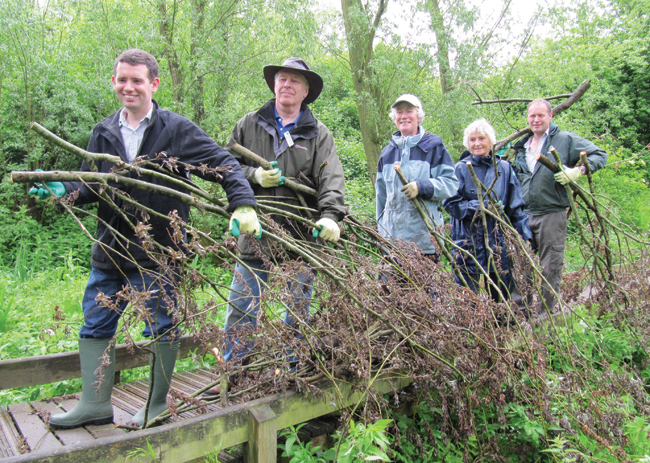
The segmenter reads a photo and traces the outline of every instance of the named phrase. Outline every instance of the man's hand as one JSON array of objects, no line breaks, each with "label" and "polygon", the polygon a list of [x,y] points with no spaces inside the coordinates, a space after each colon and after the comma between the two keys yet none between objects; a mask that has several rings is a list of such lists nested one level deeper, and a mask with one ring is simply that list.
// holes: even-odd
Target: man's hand
[{"label": "man's hand", "polygon": [[419,191],[419,189],[417,185],[417,182],[413,181],[415,182],[411,182],[406,185],[402,187],[401,191],[410,199],[414,199],[418,195]]},{"label": "man's hand", "polygon": [[[39,184],[29,189],[28,194],[36,197],[43,200],[49,198],[51,195],[49,190],[42,184]],[[46,185],[52,192],[56,197],[61,197],[66,194],[66,190],[64,185],[60,182],[46,182],[45,186]],[[35,173],[36,172],[44,172],[40,169],[36,169]]]},{"label": "man's hand", "polygon": [[315,228],[313,231],[313,236],[316,237],[320,236],[324,240],[328,241],[335,242],[339,239],[340,235],[340,230],[336,222],[330,219],[326,218],[322,218],[315,224],[322,227],[322,229]]},{"label": "man's hand", "polygon": [[[281,185],[283,185],[285,178],[282,174],[281,170],[277,168],[269,170],[264,170],[261,166],[254,172],[254,181],[258,184],[265,188],[269,188]],[[279,163],[276,161],[270,163],[273,167]]]},{"label": "man's hand", "polygon": [[583,172],[581,167],[570,168],[566,166],[562,166],[562,170],[554,175],[555,180],[564,186],[572,181],[576,181],[579,177],[583,175]]},{"label": "man's hand", "polygon": [[239,236],[241,232],[255,235],[258,239],[262,237],[262,227],[258,219],[255,209],[251,206],[241,206],[236,208],[231,217],[229,224],[229,230],[233,236]]}]

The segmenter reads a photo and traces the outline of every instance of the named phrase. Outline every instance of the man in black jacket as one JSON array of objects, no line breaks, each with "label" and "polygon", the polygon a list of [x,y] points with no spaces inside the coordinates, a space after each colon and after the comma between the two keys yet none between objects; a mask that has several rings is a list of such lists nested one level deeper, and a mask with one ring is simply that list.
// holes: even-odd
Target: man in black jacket
[{"label": "man in black jacket", "polygon": [[[51,416],[50,425],[61,428],[72,428],[88,424],[105,424],[113,421],[111,396],[115,367],[113,338],[121,315],[129,302],[134,310],[147,314],[144,336],[153,336],[156,341],[152,346],[150,387],[152,391],[148,412],[144,407],[133,417],[132,422],[141,426],[168,409],[166,400],[178,350],[177,327],[174,265],[156,249],[146,249],[136,231],[137,224],[147,223],[151,237],[165,249],[182,251],[184,238],[178,238],[166,217],[175,212],[184,223],[188,220],[189,206],[178,199],[139,189],[120,187],[122,194],[163,216],[138,211],[115,194],[112,198],[117,208],[100,196],[100,188],[80,183],[63,183],[50,190],[67,192],[76,205],[99,201],[97,235],[92,250],[91,272],[83,299],[84,324],[78,336],[82,375],[82,397],[74,409],[66,413]],[[261,228],[255,211],[256,203],[253,192],[237,161],[191,121],[172,112],[161,109],[152,97],[159,87],[158,64],[153,56],[141,50],[131,49],[120,54],[115,60],[113,88],[124,107],[95,126],[87,148],[89,152],[112,154],[130,165],[136,158],[151,160],[164,151],[169,158],[178,158],[178,175],[189,178],[189,167],[225,168],[217,176],[211,171],[191,170],[207,180],[219,182],[225,190],[232,215],[230,229],[236,221],[240,231],[260,236]],[[153,177],[132,172],[130,177],[182,191],[179,187]],[[100,172],[108,172],[116,166],[107,162],[98,162],[97,167]],[[45,188],[33,192],[42,198],[49,194]],[[81,170],[90,171],[89,165],[84,161]]]}]

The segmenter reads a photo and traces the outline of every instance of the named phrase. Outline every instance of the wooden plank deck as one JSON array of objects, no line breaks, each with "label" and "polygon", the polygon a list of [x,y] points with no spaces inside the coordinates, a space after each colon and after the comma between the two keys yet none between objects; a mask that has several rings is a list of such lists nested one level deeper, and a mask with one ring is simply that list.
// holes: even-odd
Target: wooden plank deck
[{"label": "wooden plank deck", "polygon": [[[185,420],[189,423],[199,421],[210,415],[221,415],[231,409],[247,408],[248,404],[232,404],[226,409],[221,408],[219,400],[208,403],[206,413],[191,411],[182,413],[176,420],[166,419],[160,427],[141,431],[131,431],[117,426],[127,424],[132,416],[144,405],[148,387],[147,382],[143,380],[114,386],[112,398],[114,410],[114,423],[100,426],[90,425],[70,430],[52,429],[47,424],[50,415],[71,410],[78,401],[78,395],[29,402],[0,407],[0,462],[37,461],[51,461],[49,455],[64,455],[68,446],[73,454],[77,449],[111,444],[124,440],[129,440],[141,433],[153,433],[170,425],[177,429]],[[172,381],[172,387],[187,394],[192,394],[214,380],[215,374],[206,368],[183,372],[175,372]],[[316,437],[325,437],[331,435],[336,427],[336,418],[327,417],[313,420],[302,428],[300,434],[302,439],[310,440]],[[222,463],[240,463],[244,461],[242,448],[233,451],[221,451],[218,458]],[[83,458],[71,460],[89,463],[96,460],[88,460]],[[122,458],[126,458],[127,454],[122,454]],[[139,461],[137,457],[132,461]]]},{"label": "wooden plank deck", "polygon": [[[290,426],[315,420],[301,428],[302,437],[308,439],[318,436],[325,439],[334,431],[336,419],[320,419],[365,399],[366,389],[345,381],[319,383],[319,393],[304,394],[291,390],[243,403],[232,402],[224,409],[218,400],[206,404],[206,412],[186,411],[154,428],[132,431],[111,425],[87,426],[71,430],[51,430],[46,424],[50,415],[73,409],[77,401],[77,395],[0,407],[0,463],[82,463],[151,462],[147,449],[155,452],[155,461],[159,463],[204,462],[205,456],[219,448],[228,449],[239,445],[240,453],[220,452],[219,461],[226,463],[243,462],[242,450],[247,450],[252,462],[276,463],[275,443],[278,431]],[[0,360],[0,389],[30,386],[80,376],[69,364],[78,365],[78,351],[19,359]],[[127,424],[132,416],[145,404],[148,386],[147,380],[115,385],[113,390],[114,420],[116,424]],[[175,373],[172,379],[172,389],[190,395],[216,380],[215,372],[204,369]],[[116,371],[148,364],[148,356],[139,354],[129,356],[126,346],[119,344],[116,348]],[[404,377],[378,379],[374,383],[375,392],[381,394],[391,393],[410,384],[411,379]],[[189,335],[181,338],[180,359],[199,346]]]},{"label": "wooden plank deck", "polygon": [[[164,424],[158,427],[126,433],[109,425],[94,427],[89,425],[83,429],[93,440],[79,431],[71,432],[45,430],[42,413],[26,413],[27,405],[33,410],[32,403],[18,408],[19,415],[13,433],[15,443],[26,440],[23,451],[30,451],[28,444],[38,447],[34,451],[1,459],[0,463],[113,463],[127,461],[137,463],[151,462],[151,457],[141,454],[143,449],[152,448],[158,463],[200,462],[209,453],[219,448],[228,448],[251,441],[255,436],[251,431],[251,419],[263,411],[267,416],[258,423],[264,427],[262,435],[274,435],[281,429],[318,418],[357,403],[365,398],[365,390],[344,382],[333,384],[326,383],[320,386],[321,394],[306,394],[289,391],[219,409],[218,405],[212,405],[207,413]],[[387,380],[376,380],[374,384],[377,393],[385,394],[404,387],[411,382],[408,378],[400,377]],[[21,435],[22,424],[20,420],[26,420],[31,433],[28,440]],[[219,456],[219,461],[233,463],[241,460],[231,458],[222,452]],[[267,452],[265,459],[256,460],[264,463],[277,461],[275,453],[270,456]],[[53,444],[52,437],[59,441],[59,446]],[[254,448],[265,441],[256,441]],[[70,442],[63,446],[64,439]]]},{"label": "wooden plank deck", "polygon": [[[128,430],[117,427],[119,425],[127,425],[132,416],[145,404],[148,388],[147,382],[143,380],[132,383],[116,385],[113,390],[114,424],[97,426],[93,425],[67,430],[51,429],[47,424],[50,415],[69,411],[77,404],[80,393],[73,396],[10,405],[0,410],[0,457],[5,458],[33,452],[50,452],[64,446],[91,442],[100,438],[123,435]],[[172,388],[189,395],[203,387],[214,378],[214,374],[206,369],[184,372],[175,372],[172,381]],[[207,405],[208,411],[216,411],[221,408],[218,401]],[[191,411],[182,414],[182,419],[193,418],[198,412]]]}]

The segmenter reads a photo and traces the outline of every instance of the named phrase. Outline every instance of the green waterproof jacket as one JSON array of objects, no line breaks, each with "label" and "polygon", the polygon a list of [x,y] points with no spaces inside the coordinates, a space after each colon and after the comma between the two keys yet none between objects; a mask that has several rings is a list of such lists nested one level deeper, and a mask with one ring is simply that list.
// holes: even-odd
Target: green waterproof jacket
[{"label": "green waterproof jacket", "polygon": [[[552,172],[537,161],[533,172],[530,171],[526,162],[526,150],[524,145],[533,134],[528,134],[512,146],[516,153],[512,163],[521,185],[526,206],[524,212],[534,216],[545,215],[566,209],[570,204],[565,187],[556,181]],[[556,161],[549,151],[554,146],[566,167],[574,167],[579,160],[581,151],[586,151],[591,172],[595,172],[606,164],[608,157],[607,153],[591,142],[580,137],[573,133],[560,130],[557,125],[551,122],[548,136],[541,151],[542,155],[545,155],[555,163]]]},{"label": "green waterproof jacket", "polygon": [[[285,177],[310,186],[316,189],[318,193],[317,197],[303,195],[307,205],[319,211],[313,218],[309,218],[305,211],[291,206],[302,207],[294,191],[285,186],[265,188],[254,182],[254,172],[259,166],[245,159],[233,152],[251,186],[256,196],[276,197],[275,201],[283,205],[272,205],[307,218],[314,223],[321,218],[328,218],[337,222],[341,220],[347,212],[344,202],[344,171],[337,154],[332,134],[324,124],[317,120],[309,108],[304,104],[301,109],[303,112],[296,126],[289,130],[294,145],[290,146],[287,139],[278,135],[274,111],[275,99],[271,99],[258,110],[247,114],[238,121],[232,132],[228,147],[236,143],[242,145],[268,161],[278,161],[277,166]],[[313,241],[312,229],[301,223],[278,216],[271,217],[295,238]],[[242,258],[249,259],[258,255],[255,244],[258,240],[250,235],[242,234],[239,239]],[[269,258],[268,243],[263,235],[261,242],[265,255]]]}]

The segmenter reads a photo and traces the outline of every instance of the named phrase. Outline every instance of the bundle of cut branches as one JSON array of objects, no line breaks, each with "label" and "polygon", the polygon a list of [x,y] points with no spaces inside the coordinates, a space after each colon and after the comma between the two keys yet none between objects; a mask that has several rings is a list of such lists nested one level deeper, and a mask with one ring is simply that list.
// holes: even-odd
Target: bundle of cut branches
[{"label": "bundle of cut branches", "polygon": [[[535,334],[533,324],[513,301],[494,302],[486,286],[477,294],[455,283],[453,251],[462,252],[421,208],[422,220],[429,224],[431,237],[444,256],[438,261],[426,258],[405,241],[384,239],[373,222],[348,215],[341,224],[341,239],[335,244],[297,239],[275,222],[274,215],[316,226],[306,211],[317,217],[319,212],[301,206],[280,208],[272,199],[258,198],[259,217],[271,246],[260,254],[271,274],[263,292],[256,327],[240,334],[253,348],[241,362],[218,362],[214,385],[227,376],[237,378],[229,389],[224,386],[221,401],[247,400],[294,387],[309,393],[320,394],[319,384],[327,380],[345,381],[368,393],[357,409],[370,419],[380,415],[384,407],[414,394],[436,405],[443,428],[462,442],[479,433],[472,411],[479,405],[491,404],[499,417],[509,402],[524,403],[539,413],[547,424],[557,427],[567,412],[605,439],[612,439],[615,420],[597,425],[595,413],[582,403],[559,412],[544,407],[552,394],[584,393],[594,384],[578,373],[584,360],[572,345],[558,346],[573,367],[559,389],[546,381],[551,368],[548,346],[560,319],[554,319],[549,328]],[[123,192],[125,188],[141,188],[184,201],[206,213],[229,218],[226,202],[187,179],[174,175],[175,160],[161,157],[162,162],[125,164],[118,158],[85,152],[56,138],[38,125],[35,130],[92,164],[98,160],[113,162],[116,169],[108,175],[95,172],[13,172],[11,180],[30,184],[57,181],[77,181],[89,185],[136,229],[142,247],[176,287],[178,298],[175,317],[179,327],[201,339],[205,345],[221,349],[225,338],[216,314],[227,307],[227,282],[217,281],[205,269],[217,262],[228,270],[239,261],[235,238],[211,234],[179,219],[174,213],[165,218],[175,231],[176,250],[159,245],[150,235],[146,220],[157,213],[134,202]],[[573,183],[568,186],[577,195],[572,207],[584,246],[584,269],[565,279],[565,289],[559,298],[563,322],[576,304],[597,305],[602,313],[612,314],[617,323],[633,324],[639,344],[646,345],[649,336],[648,269],[647,242],[596,194],[588,171],[588,191]],[[538,260],[507,220],[491,211],[481,199],[476,220],[495,219],[506,236],[511,267],[525,301],[538,305],[543,278]],[[287,284],[303,271],[316,271],[309,318],[294,311]],[[607,371],[604,382],[610,390],[631,394],[640,410],[647,410],[648,403],[635,373]],[[411,378],[412,388],[397,392],[389,399],[373,392],[373,382],[378,378]],[[132,303],[125,315],[127,328],[146,319],[142,294],[125,290],[120,295]],[[74,205],[74,197],[54,199],[76,218],[92,212]],[[195,398],[182,398],[172,409],[175,415],[201,405]],[[629,260],[631,248],[641,250],[629,271],[615,273],[614,264]],[[147,183],[137,179],[140,174],[160,178],[186,192]],[[486,455],[497,452],[498,440],[495,436],[484,436]],[[285,309],[298,321],[294,329],[280,322]],[[500,274],[499,250],[494,249],[490,267]],[[124,211],[114,203],[118,197],[139,213]],[[482,186],[476,181],[489,206],[491,185]],[[299,186],[296,195],[310,194],[309,187]],[[485,286],[493,284],[485,273]],[[212,290],[206,299],[204,288]],[[558,168],[550,161],[547,168]]]}]

